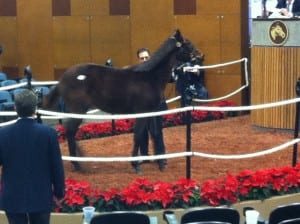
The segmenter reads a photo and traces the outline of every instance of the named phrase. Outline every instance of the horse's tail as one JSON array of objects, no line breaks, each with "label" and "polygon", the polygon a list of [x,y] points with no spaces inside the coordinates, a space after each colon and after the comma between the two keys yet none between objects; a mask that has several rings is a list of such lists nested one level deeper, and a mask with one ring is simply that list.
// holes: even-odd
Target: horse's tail
[{"label": "horse's tail", "polygon": [[52,87],[49,93],[50,94],[45,95],[43,99],[43,108],[46,109],[53,109],[57,110],[59,106],[59,102],[60,96],[59,90],[57,85],[56,85]]}]

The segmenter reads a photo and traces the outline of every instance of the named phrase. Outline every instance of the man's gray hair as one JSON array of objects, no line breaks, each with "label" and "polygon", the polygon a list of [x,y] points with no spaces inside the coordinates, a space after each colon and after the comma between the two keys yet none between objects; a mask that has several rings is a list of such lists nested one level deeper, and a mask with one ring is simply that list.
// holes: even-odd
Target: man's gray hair
[{"label": "man's gray hair", "polygon": [[38,99],[36,95],[33,91],[25,89],[16,95],[14,101],[15,101],[15,105],[16,111],[19,117],[29,117],[33,115],[35,113],[38,101]]}]

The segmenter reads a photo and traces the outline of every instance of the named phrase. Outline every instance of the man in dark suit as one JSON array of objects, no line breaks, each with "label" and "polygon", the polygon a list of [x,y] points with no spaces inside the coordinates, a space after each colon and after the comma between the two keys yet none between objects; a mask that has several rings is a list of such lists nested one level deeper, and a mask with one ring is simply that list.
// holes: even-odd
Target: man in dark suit
[{"label": "man in dark suit", "polygon": [[[165,154],[165,146],[163,136],[163,116],[156,116],[154,117],[148,118],[144,121],[147,121],[146,126],[143,122],[137,121],[136,126],[134,132],[134,141],[135,147],[139,147],[141,155],[149,155],[149,136],[148,131],[151,135],[153,142],[154,150],[155,155],[160,155]],[[140,64],[150,59],[151,55],[150,54],[150,50],[146,48],[141,48],[137,50],[137,56]],[[167,164],[167,159],[158,159],[157,162],[160,171],[164,171]],[[164,96],[162,96],[161,101],[158,108],[158,111],[168,110],[167,105],[165,101]],[[132,163],[135,168],[137,168],[137,163]],[[148,161],[140,161],[143,162],[150,162]]]},{"label": "man in dark suit", "polygon": [[285,16],[290,17],[296,17],[300,16],[300,0],[278,0],[278,4],[277,4],[276,8],[280,9],[280,13]]},{"label": "man in dark suit", "polygon": [[0,164],[2,167],[2,171],[0,191],[0,209],[5,211],[9,224],[50,224],[50,214],[53,204],[53,196],[59,199],[64,198],[65,186],[64,171],[58,139],[55,129],[39,123],[34,119],[37,105],[37,96],[30,90],[25,90],[16,95],[15,100],[15,107],[19,118],[15,124],[0,128]]}]

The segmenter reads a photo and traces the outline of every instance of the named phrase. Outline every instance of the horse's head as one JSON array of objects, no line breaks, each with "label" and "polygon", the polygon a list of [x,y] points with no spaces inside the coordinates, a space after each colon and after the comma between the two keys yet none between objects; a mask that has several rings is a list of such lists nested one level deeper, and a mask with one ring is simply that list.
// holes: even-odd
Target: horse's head
[{"label": "horse's head", "polygon": [[[151,57],[148,61],[137,65],[131,68],[136,72],[146,72],[151,75],[151,79],[158,81],[160,88],[163,89],[168,81],[176,81],[176,75],[173,71],[180,67],[196,65],[202,65],[204,60],[204,54],[198,50],[190,40],[184,38],[180,31],[176,30],[173,35],[168,38],[161,46]],[[199,72],[203,72],[203,70]]]},{"label": "horse's head", "polygon": [[199,84],[204,84],[204,69],[197,69],[194,71],[184,71],[184,67],[194,66],[197,65],[202,66],[204,59],[204,54],[195,47],[193,43],[189,40],[182,37],[179,31],[176,31],[174,38],[177,42],[176,45],[178,49],[175,57],[177,62],[173,68],[172,79],[174,81],[176,81],[176,88],[183,97],[181,103],[183,105],[190,105],[193,98],[199,97],[199,92],[195,87],[199,88]]},{"label": "horse's head", "polygon": [[178,31],[177,29],[171,38],[175,39],[176,43],[176,47],[180,48],[179,49],[176,55],[176,60],[180,62],[191,62],[194,64],[196,64],[201,65],[204,60],[204,54],[198,50],[190,40],[184,38],[179,30]]}]

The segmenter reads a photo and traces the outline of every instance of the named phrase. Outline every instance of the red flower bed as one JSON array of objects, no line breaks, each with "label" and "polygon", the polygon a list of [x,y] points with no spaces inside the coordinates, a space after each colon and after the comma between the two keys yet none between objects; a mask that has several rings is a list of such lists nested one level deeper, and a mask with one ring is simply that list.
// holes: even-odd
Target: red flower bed
[{"label": "red flower bed", "polygon": [[56,203],[55,212],[78,212],[82,211],[82,207],[90,205],[95,206],[97,211],[135,210],[148,210],[178,208],[185,208],[204,205],[209,205],[216,206],[235,203],[239,201],[258,199],[263,200],[272,196],[288,194],[300,192],[300,164],[294,167],[289,166],[255,171],[245,170],[236,175],[229,174],[225,177],[214,180],[207,180],[200,184],[197,180],[181,179],[175,183],[153,182],[147,179],[138,178],[122,190],[112,188],[108,191],[103,191],[92,189],[88,183],[84,181],[78,181],[70,179],[66,179],[66,197],[61,201]]}]

